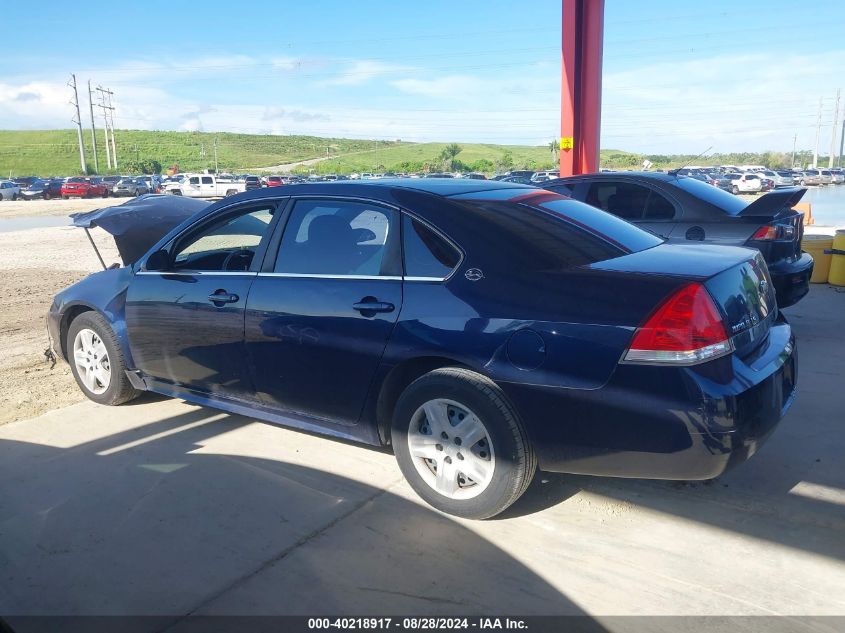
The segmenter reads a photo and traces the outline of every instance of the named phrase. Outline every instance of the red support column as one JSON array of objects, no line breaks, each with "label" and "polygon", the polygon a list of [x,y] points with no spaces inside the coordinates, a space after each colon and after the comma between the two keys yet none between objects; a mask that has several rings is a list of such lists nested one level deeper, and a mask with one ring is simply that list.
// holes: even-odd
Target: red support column
[{"label": "red support column", "polygon": [[562,41],[560,175],[565,176],[598,171],[599,165],[603,32],[604,0],[562,0]]}]

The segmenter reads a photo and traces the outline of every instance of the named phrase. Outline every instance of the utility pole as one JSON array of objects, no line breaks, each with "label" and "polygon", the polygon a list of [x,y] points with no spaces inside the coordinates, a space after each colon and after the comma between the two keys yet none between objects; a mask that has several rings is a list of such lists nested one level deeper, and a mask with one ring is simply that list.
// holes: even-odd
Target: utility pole
[{"label": "utility pole", "polygon": [[793,142],[792,159],[792,163],[791,165],[793,169],[795,166],[795,158],[797,139],[797,134],[798,133],[794,134]]},{"label": "utility pole", "polygon": [[813,157],[813,169],[816,169],[818,165],[818,157],[820,137],[820,132],[822,116],[822,97],[819,100],[819,105],[817,123],[817,129],[816,138],[815,149]]},{"label": "utility pole", "polygon": [[839,152],[838,162],[837,167],[842,167],[843,149],[845,149],[845,118],[843,118],[841,129],[840,145]]},{"label": "utility pole", "polygon": [[71,74],[71,80],[67,83],[73,90],[73,99],[70,103],[75,107],[75,118],[71,118],[77,125],[78,140],[81,166],[83,174],[87,176],[87,167],[85,159],[81,118],[78,99],[77,85],[76,81],[75,74]]},{"label": "utility pole", "polygon": [[93,107],[91,83],[89,78],[88,83],[89,111],[91,123],[92,142],[95,173],[99,173],[99,172],[96,137],[95,125]]},{"label": "utility pole", "polygon": [[[104,120],[104,129],[106,153],[108,168],[111,169],[113,165],[109,140],[109,121],[108,117],[104,91],[102,87],[98,86],[96,89],[100,94],[100,107],[101,107]],[[114,167],[116,167],[115,163]]]},{"label": "utility pole", "polygon": [[115,142],[115,130],[114,126],[113,113],[115,109],[112,104],[112,99],[113,93],[110,89],[105,91],[108,96],[108,101],[109,117],[111,125],[111,132],[112,154],[114,167],[117,168],[118,166],[117,154]]},{"label": "utility pole", "polygon": [[217,142],[217,138],[215,135],[213,144],[214,154],[215,171],[215,175],[219,173],[218,166],[218,155],[217,150],[218,146]]},{"label": "utility pole", "polygon": [[838,89],[837,94],[834,113],[830,148],[828,169],[833,168],[834,163],[835,139],[839,115],[840,93],[840,89]]}]

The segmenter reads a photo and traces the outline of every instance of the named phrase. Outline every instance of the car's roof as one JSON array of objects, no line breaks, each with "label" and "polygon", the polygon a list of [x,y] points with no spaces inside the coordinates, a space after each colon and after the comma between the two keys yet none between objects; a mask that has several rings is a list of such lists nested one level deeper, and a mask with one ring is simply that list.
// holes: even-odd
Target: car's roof
[{"label": "car's roof", "polygon": [[287,185],[283,188],[264,189],[248,192],[250,198],[277,196],[281,194],[310,194],[357,193],[362,194],[387,189],[400,189],[413,190],[448,197],[472,193],[503,189],[536,189],[530,186],[514,183],[495,181],[467,179],[424,179],[402,178],[387,178],[369,181],[335,181],[306,183]]}]

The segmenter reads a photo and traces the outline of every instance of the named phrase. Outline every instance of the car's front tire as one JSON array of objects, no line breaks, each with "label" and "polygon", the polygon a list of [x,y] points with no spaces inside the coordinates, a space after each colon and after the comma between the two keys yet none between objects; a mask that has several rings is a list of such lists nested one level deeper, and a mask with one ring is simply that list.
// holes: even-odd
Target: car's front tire
[{"label": "car's front tire", "polygon": [[66,348],[68,360],[77,383],[85,395],[94,402],[106,405],[118,405],[136,398],[140,393],[130,383],[125,371],[127,367],[116,335],[104,317],[98,313],[92,311],[83,313],[73,320],[68,330],[66,341]]},{"label": "car's front tire", "polygon": [[499,387],[486,377],[467,369],[450,367],[431,371],[411,383],[401,395],[395,409],[391,432],[392,442],[397,461],[406,479],[419,496],[438,510],[465,518],[484,519],[500,514],[521,496],[532,480],[536,469],[536,458],[524,428]]}]

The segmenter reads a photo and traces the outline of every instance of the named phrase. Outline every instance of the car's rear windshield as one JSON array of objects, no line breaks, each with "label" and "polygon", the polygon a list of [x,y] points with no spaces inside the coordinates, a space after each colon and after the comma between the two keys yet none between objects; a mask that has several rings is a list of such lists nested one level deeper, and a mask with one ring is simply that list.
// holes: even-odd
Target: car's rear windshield
[{"label": "car's rear windshield", "polygon": [[661,244],[664,240],[615,216],[585,204],[551,192],[532,189],[499,189],[449,196],[454,200],[497,216],[496,221],[517,240],[525,240],[525,248],[533,251],[539,260],[557,260],[560,264],[572,266],[593,263],[648,249]]},{"label": "car's rear windshield", "polygon": [[[731,215],[737,215],[748,205],[736,196],[719,188],[697,180],[688,178],[677,178],[674,184],[680,189],[705,202],[716,206]],[[738,175],[731,174],[727,176],[732,179],[739,177]]]}]

